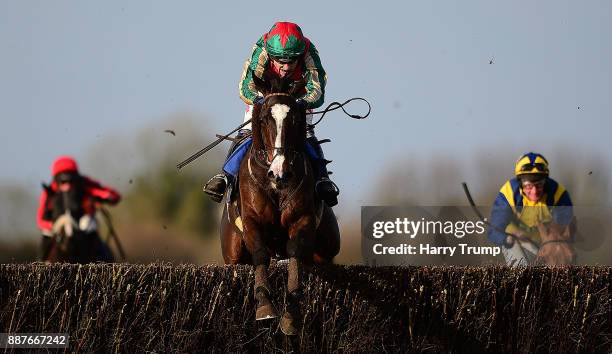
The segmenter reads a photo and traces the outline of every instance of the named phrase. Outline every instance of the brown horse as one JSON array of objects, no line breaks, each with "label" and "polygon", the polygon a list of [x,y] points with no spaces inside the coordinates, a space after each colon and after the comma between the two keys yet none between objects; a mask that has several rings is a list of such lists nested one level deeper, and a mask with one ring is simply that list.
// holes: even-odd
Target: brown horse
[{"label": "brown horse", "polygon": [[63,262],[74,263],[107,262],[112,262],[114,258],[111,251],[106,244],[102,242],[97,231],[87,232],[82,231],[78,223],[68,214],[64,214],[55,221],[53,227],[53,236],[49,250],[43,261],[50,263]]},{"label": "brown horse", "polygon": [[306,135],[306,111],[297,104],[294,96],[303,89],[303,83],[298,84],[279,79],[264,81],[254,78],[257,89],[265,95],[264,104],[254,106],[252,122],[252,144],[241,164],[238,179],[238,193],[228,193],[228,202],[224,210],[221,231],[222,252],[226,264],[252,264],[255,268],[254,296],[257,301],[256,320],[275,318],[278,314],[271,300],[273,292],[268,282],[267,268],[272,257],[288,258],[287,308],[281,319],[281,330],[288,335],[296,335],[301,318],[299,304],[304,266],[314,263],[330,263],[339,252],[340,236],[337,221],[332,209],[323,203],[314,193],[316,167],[305,153]]},{"label": "brown horse", "polygon": [[547,265],[566,265],[573,264],[575,260],[576,254],[571,244],[574,233],[575,235],[576,226],[575,219],[568,225],[561,225],[554,223],[550,223],[546,224],[542,223],[538,223],[538,229],[542,241],[537,256],[537,262],[543,263]]}]

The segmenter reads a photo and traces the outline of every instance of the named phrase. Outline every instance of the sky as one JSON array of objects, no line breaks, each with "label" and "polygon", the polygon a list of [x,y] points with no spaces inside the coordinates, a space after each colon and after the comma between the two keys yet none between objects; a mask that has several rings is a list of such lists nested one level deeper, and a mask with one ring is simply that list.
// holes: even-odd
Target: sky
[{"label": "sky", "polygon": [[[0,1],[0,183],[18,183],[37,191],[41,180],[49,180],[49,166],[56,156],[67,153],[83,160],[94,141],[118,135],[129,136],[182,112],[203,118],[205,145],[215,134],[231,130],[241,122],[245,106],[238,96],[238,82],[242,68],[254,42],[278,20],[297,22],[318,49],[327,74],[326,103],[358,96],[370,100],[373,110],[368,120],[356,121],[334,111],[316,128],[318,138],[331,138],[333,142],[323,146],[335,179],[342,191],[338,213],[345,218],[359,217],[359,206],[377,204],[381,176],[399,169],[427,176],[429,160],[452,161],[460,166],[458,176],[427,202],[445,204],[446,195],[461,195],[460,180],[478,181],[492,171],[496,178],[511,177],[515,158],[527,151],[539,151],[550,159],[552,168],[596,161],[607,191],[612,190],[607,182],[612,144],[608,137],[612,112],[612,4],[608,1],[418,1],[379,1],[359,3],[345,1],[273,2],[221,2],[185,1],[170,3],[162,1]],[[479,194],[476,184],[476,199],[483,203],[495,197]],[[357,104],[347,108],[354,113],[364,112],[364,106]],[[98,172],[95,163],[86,162],[84,171]],[[133,164],[125,156],[117,155],[118,164]],[[475,156],[487,156],[485,167]],[[185,157],[201,147],[184,150]]]}]

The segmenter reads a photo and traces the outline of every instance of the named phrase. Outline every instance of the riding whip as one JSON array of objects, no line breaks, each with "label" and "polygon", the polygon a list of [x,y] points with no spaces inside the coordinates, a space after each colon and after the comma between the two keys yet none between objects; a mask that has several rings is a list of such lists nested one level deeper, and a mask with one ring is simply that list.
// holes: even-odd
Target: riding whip
[{"label": "riding whip", "polygon": [[[341,109],[348,116],[355,119],[364,119],[368,117],[371,111],[371,105],[365,98],[356,97],[348,100],[343,103],[335,102],[330,103],[325,109],[321,111],[311,112],[312,115],[318,114],[322,114],[318,121],[311,125],[313,126],[317,125],[322,119],[326,113],[334,110]],[[214,141],[176,165],[179,170],[198,158],[219,144],[224,140],[232,140],[228,137],[251,122],[251,118],[228,133],[222,136],[218,135],[218,139]],[[367,113],[363,116],[348,113],[344,108],[345,105],[356,100],[360,100],[366,102],[368,109]]]},{"label": "riding whip", "polygon": [[528,238],[524,237],[518,237],[520,236],[505,231],[500,229],[485,219],[478,209],[473,199],[466,183],[467,182],[461,182],[466,196],[473,210],[476,214],[480,220],[488,226],[501,233],[505,235],[510,236],[515,239],[518,244],[525,259],[527,259],[524,247],[522,246],[520,241],[525,241],[530,243],[538,249],[541,247],[534,241]]},{"label": "riding whip", "polygon": [[116,244],[118,250],[121,257],[122,261],[125,261],[126,257],[121,243],[116,233],[112,223],[110,214],[106,208],[102,207],[98,208],[101,212],[107,225],[109,234],[114,240]]},{"label": "riding whip", "polygon": [[252,121],[249,119],[230,132],[220,137],[216,140],[202,149],[187,158],[183,161],[176,165],[179,170],[196,159],[216,146],[224,140],[228,139],[230,135],[242,128]]}]

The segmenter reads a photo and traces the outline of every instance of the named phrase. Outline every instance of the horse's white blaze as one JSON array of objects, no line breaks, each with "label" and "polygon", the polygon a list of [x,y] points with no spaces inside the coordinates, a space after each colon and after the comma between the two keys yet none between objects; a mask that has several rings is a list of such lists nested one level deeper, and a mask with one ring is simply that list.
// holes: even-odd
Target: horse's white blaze
[{"label": "horse's white blaze", "polygon": [[[282,143],[282,132],[284,119],[286,118],[287,114],[290,110],[289,106],[282,104],[276,104],[271,107],[271,113],[273,118],[275,119],[277,132],[275,141],[274,146],[277,149],[283,148]],[[282,152],[282,150],[275,150],[275,155],[270,167],[270,169],[276,177],[282,177],[283,172],[282,168],[285,158]]]}]

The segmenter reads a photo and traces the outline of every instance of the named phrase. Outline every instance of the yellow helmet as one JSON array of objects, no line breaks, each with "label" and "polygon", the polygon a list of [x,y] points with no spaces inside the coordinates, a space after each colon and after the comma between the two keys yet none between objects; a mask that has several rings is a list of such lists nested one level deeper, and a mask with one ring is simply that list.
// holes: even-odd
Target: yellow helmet
[{"label": "yellow helmet", "polygon": [[549,174],[549,167],[548,162],[545,157],[540,154],[532,152],[524,154],[517,160],[515,167],[515,174],[517,177],[519,176],[528,174],[532,175],[536,174],[548,176]]}]

